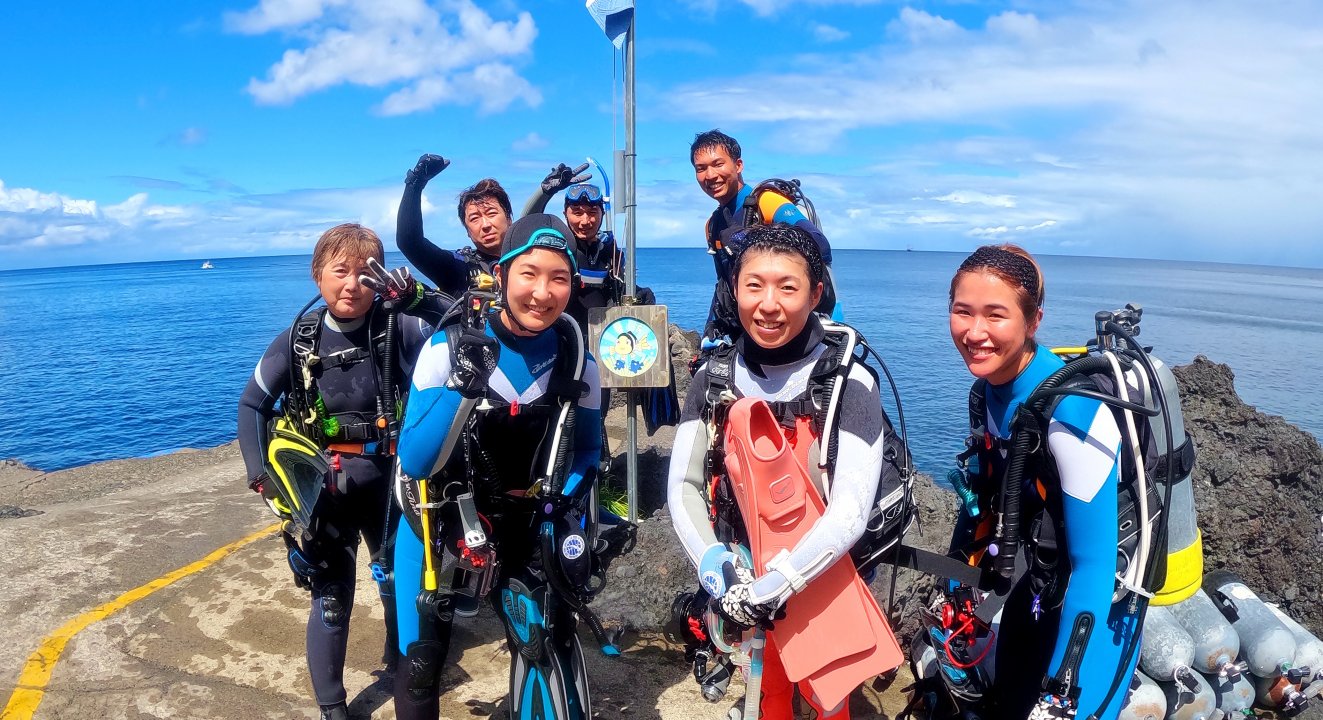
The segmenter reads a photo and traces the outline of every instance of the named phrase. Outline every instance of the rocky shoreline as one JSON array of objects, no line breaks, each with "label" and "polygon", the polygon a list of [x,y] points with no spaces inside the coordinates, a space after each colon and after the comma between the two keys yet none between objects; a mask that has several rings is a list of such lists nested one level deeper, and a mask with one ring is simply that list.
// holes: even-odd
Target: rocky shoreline
[{"label": "rocky shoreline", "polygon": [[[1194,478],[1196,503],[1204,539],[1205,567],[1233,570],[1266,600],[1275,603],[1316,633],[1323,632],[1323,532],[1323,451],[1316,439],[1278,417],[1258,412],[1237,397],[1231,369],[1200,356],[1190,364],[1173,369],[1181,386],[1186,424],[1199,450]],[[665,479],[673,431],[666,427],[645,438],[640,424],[640,495],[645,511],[633,553],[614,562],[609,572],[607,587],[592,604],[607,624],[625,628],[637,642],[666,645],[672,662],[681,663],[675,646],[662,642],[674,594],[692,587],[695,577],[673,534],[665,506]],[[238,448],[233,445],[150,458],[115,461],[48,474],[32,470],[12,460],[0,461],[0,523],[19,522],[75,494],[84,497],[111,496],[202,466],[231,467]],[[929,549],[944,550],[954,515],[954,496],[921,476],[914,487],[921,522],[906,541]],[[898,636],[905,640],[913,633],[915,608],[926,598],[933,580],[901,570],[891,597],[891,572],[881,572],[872,587],[895,620]],[[869,703],[888,716],[899,709],[898,683],[888,692],[885,685],[865,690]],[[612,407],[608,428],[613,452],[622,448],[624,407]],[[687,363],[696,338],[673,328],[674,360]],[[678,368],[682,396],[689,376]],[[623,477],[622,456],[614,469]]]}]

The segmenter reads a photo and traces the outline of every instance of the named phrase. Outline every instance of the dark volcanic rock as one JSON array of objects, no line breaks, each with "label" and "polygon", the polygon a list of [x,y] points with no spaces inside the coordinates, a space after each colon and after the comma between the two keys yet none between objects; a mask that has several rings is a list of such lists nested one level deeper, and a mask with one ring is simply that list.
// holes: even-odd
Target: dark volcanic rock
[{"label": "dark volcanic rock", "polygon": [[1183,410],[1188,431],[1194,437],[1198,453],[1194,477],[1199,523],[1204,537],[1205,569],[1220,568],[1233,571],[1263,598],[1279,604],[1286,612],[1316,633],[1323,631],[1323,539],[1320,515],[1323,511],[1323,452],[1316,439],[1277,416],[1264,414],[1240,400],[1234,389],[1234,376],[1230,368],[1199,355],[1190,365],[1173,368],[1181,389]]},{"label": "dark volcanic rock", "polygon": [[[1314,438],[1277,417],[1263,414],[1238,399],[1230,369],[1200,356],[1190,365],[1173,369],[1180,383],[1186,424],[1199,449],[1195,478],[1196,501],[1204,536],[1205,568],[1224,568],[1237,573],[1255,590],[1316,632],[1323,631],[1323,548],[1319,515],[1323,510],[1323,452]],[[607,587],[593,604],[604,620],[647,632],[665,625],[676,593],[696,588],[696,576],[676,539],[664,504],[669,445],[659,444],[640,451],[640,500],[644,510],[635,551],[610,567]],[[893,602],[890,593],[891,570],[883,565],[871,585],[882,606],[892,616],[899,639],[907,642],[917,627],[915,612],[929,598],[935,580],[907,569],[899,572]],[[947,547],[955,515],[955,496],[919,475],[914,494],[920,522],[906,538],[907,544],[941,552]],[[696,345],[696,340],[673,353],[677,360]],[[688,373],[677,367],[677,381],[687,385]],[[681,332],[672,325],[673,347],[682,339]],[[617,458],[617,470],[623,477],[622,458]]]}]

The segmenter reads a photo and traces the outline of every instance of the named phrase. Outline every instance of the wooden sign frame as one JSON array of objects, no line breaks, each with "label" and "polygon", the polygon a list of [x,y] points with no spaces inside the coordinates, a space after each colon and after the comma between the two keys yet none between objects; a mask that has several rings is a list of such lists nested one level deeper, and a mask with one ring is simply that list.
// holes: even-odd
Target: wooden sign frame
[{"label": "wooden sign frame", "polygon": [[[613,308],[589,308],[589,351],[597,362],[602,388],[624,389],[664,387],[670,384],[670,359],[668,310],[666,305],[620,305]],[[602,344],[603,338],[609,343],[605,348]]]}]

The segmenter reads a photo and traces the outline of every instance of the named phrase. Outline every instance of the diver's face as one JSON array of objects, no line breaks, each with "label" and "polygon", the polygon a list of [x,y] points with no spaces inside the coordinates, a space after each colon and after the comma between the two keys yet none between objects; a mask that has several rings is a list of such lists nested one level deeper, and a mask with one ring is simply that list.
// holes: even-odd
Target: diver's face
[{"label": "diver's face", "polygon": [[763,348],[772,349],[785,345],[802,331],[823,293],[823,283],[811,283],[807,261],[801,255],[751,250],[743,258],[735,286],[735,293],[740,321],[746,335]]},{"label": "diver's face", "polygon": [[633,345],[629,338],[622,335],[622,336],[617,337],[615,344],[615,353],[620,356],[627,356],[633,352]]},{"label": "diver's face", "polygon": [[1003,385],[1014,380],[1032,360],[1034,352],[1033,339],[1042,317],[1042,309],[1038,309],[1033,318],[1026,318],[1021,308],[1016,288],[997,276],[987,272],[973,271],[963,273],[956,282],[949,313],[951,337],[972,375],[985,379],[993,385]]},{"label": "diver's face", "polygon": [[601,227],[603,216],[603,210],[601,205],[594,203],[573,203],[565,206],[564,215],[567,224],[578,241],[582,243],[595,240]]},{"label": "diver's face", "polygon": [[[535,334],[551,327],[567,306],[571,293],[572,270],[569,261],[564,253],[549,249],[536,247],[513,258],[509,263],[508,272],[498,273],[498,278],[502,276],[505,283],[505,306],[500,317],[508,330],[520,335]],[[519,324],[511,322],[511,315]]]},{"label": "diver's face", "polygon": [[697,149],[692,158],[696,180],[705,193],[722,205],[733,199],[743,185],[741,174],[743,167],[742,160],[733,160],[725,148],[718,146]]},{"label": "diver's face", "polygon": [[317,286],[332,315],[341,319],[356,319],[364,316],[372,306],[374,295],[372,290],[359,282],[359,276],[367,271],[366,259],[349,257],[341,255],[324,264],[317,278]]},{"label": "diver's face", "polygon": [[498,202],[490,198],[483,198],[465,204],[464,222],[468,235],[478,250],[489,256],[499,256],[501,240],[510,223],[510,219]]}]

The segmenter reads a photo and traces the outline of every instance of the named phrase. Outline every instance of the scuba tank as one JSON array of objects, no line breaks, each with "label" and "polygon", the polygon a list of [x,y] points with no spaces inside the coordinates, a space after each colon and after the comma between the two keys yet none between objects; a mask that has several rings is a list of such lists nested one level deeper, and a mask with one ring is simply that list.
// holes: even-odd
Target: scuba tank
[{"label": "scuba tank", "polygon": [[1204,675],[1205,680],[1214,688],[1216,696],[1218,709],[1228,715],[1241,714],[1252,708],[1256,698],[1255,686],[1247,673],[1234,676],[1220,677],[1213,675]]},{"label": "scuba tank", "polygon": [[1279,676],[1269,678],[1255,677],[1254,681],[1256,693],[1256,700],[1261,707],[1284,711],[1289,713],[1304,707],[1308,699],[1299,689],[1297,685],[1291,682],[1288,678]]},{"label": "scuba tank", "polygon": [[1161,687],[1146,675],[1137,671],[1132,678],[1130,692],[1117,720],[1163,720],[1167,714],[1167,698]]},{"label": "scuba tank", "polygon": [[1172,615],[1167,607],[1151,606],[1145,616],[1142,634],[1139,667],[1147,676],[1163,681],[1171,681],[1179,672],[1190,673],[1195,655],[1193,640]]},{"label": "scuba tank", "polygon": [[1220,605],[1221,612],[1230,620],[1240,639],[1242,655],[1250,670],[1261,678],[1272,678],[1290,671],[1296,652],[1296,641],[1290,630],[1278,619],[1256,594],[1231,572],[1220,570],[1208,574],[1204,584],[1211,598]]},{"label": "scuba tank", "polygon": [[1298,671],[1301,677],[1300,681],[1302,685],[1307,684],[1312,680],[1323,676],[1323,643],[1307,629],[1273,604],[1265,604],[1269,609],[1292,633],[1297,643],[1297,647],[1292,669]]},{"label": "scuba tank", "polygon": [[1192,667],[1200,672],[1221,676],[1238,675],[1245,670],[1235,662],[1240,650],[1240,639],[1235,630],[1204,591],[1199,589],[1187,599],[1169,607],[1171,615],[1191,637],[1194,642],[1194,660]]},{"label": "scuba tank", "polygon": [[1166,697],[1169,709],[1165,720],[1218,720],[1223,716],[1217,707],[1217,697],[1212,687],[1199,673],[1187,672],[1173,682],[1165,682],[1159,683]]},{"label": "scuba tank", "polygon": [[[1202,538],[1197,523],[1192,477],[1194,454],[1193,440],[1186,433],[1177,382],[1170,368],[1158,358],[1150,356],[1161,390],[1161,396],[1167,399],[1166,408],[1154,402],[1151,390],[1145,393],[1145,405],[1170,412],[1170,446],[1166,435],[1167,425],[1158,418],[1152,419],[1149,424],[1153,431],[1156,445],[1163,452],[1168,447],[1174,448],[1173,456],[1159,460],[1160,469],[1165,465],[1170,483],[1170,502],[1163,510],[1166,517],[1166,576],[1164,584],[1157,590],[1150,602],[1154,606],[1170,606],[1189,598],[1199,589],[1203,574]],[[1143,311],[1136,308],[1137,315]]]}]

